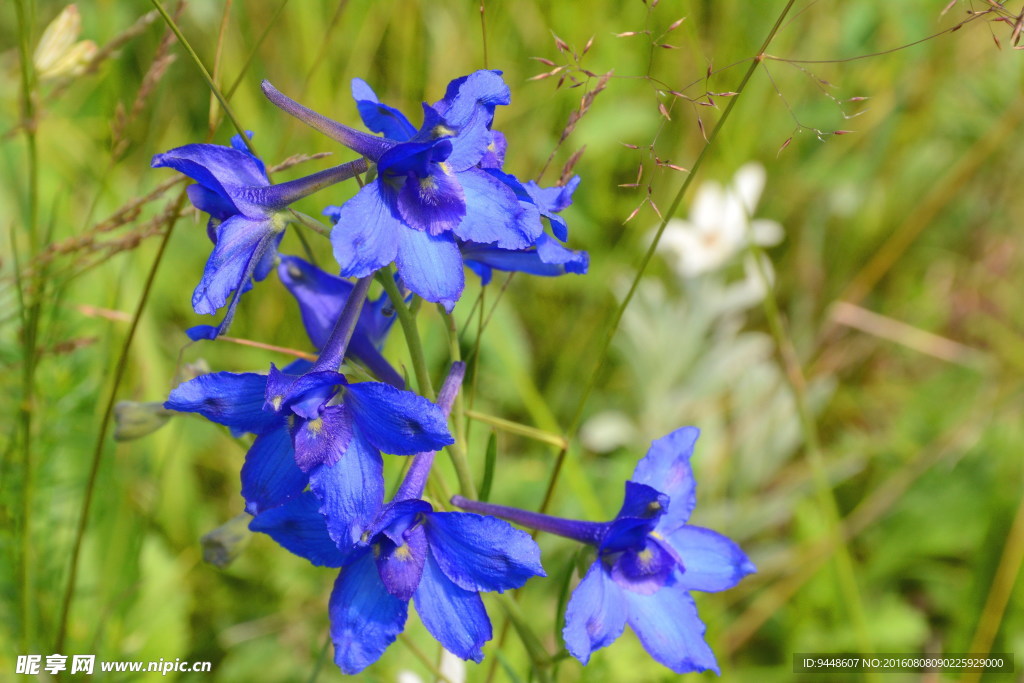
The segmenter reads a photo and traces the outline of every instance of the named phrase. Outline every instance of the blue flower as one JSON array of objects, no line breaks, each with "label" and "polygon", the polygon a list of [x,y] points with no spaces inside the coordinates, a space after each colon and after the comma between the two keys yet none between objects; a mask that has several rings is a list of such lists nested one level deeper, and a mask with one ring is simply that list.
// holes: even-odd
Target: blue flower
[{"label": "blue flower", "polygon": [[[522,249],[505,249],[498,246],[479,244],[467,241],[460,241],[459,246],[466,264],[481,278],[482,284],[487,285],[492,277],[492,270],[515,271],[550,277],[570,273],[585,274],[589,266],[588,252],[569,250],[546,233],[541,233],[530,247]],[[568,238],[566,222],[557,214],[572,203],[572,196],[580,181],[579,176],[575,176],[563,187],[540,188],[533,180],[521,184],[514,177],[500,171],[501,157],[495,155],[495,163],[500,165],[487,171],[500,179],[515,191],[521,203],[530,203],[537,206],[541,215],[547,218],[554,234],[560,240],[564,241]]]},{"label": "blue flower", "polygon": [[638,463],[631,480],[626,482],[624,504],[614,520],[604,523],[574,521],[455,497],[453,501],[458,507],[503,517],[522,524],[571,538],[596,547],[598,555],[569,600],[563,633],[568,651],[586,665],[592,652],[615,642],[628,622],[652,658],[678,673],[711,670],[719,672],[714,654],[703,639],[705,629],[689,591],[720,591],[730,588],[756,569],[740,548],[725,535],[687,523],[695,504],[695,484],[689,461],[699,430],[687,426],[653,442],[647,456]]},{"label": "blue flower", "polygon": [[209,214],[207,233],[215,244],[201,279],[193,294],[192,305],[197,314],[213,314],[227,303],[231,291],[235,294],[219,326],[201,325],[187,331],[191,339],[213,339],[226,331],[232,320],[241,294],[251,288],[253,279],[262,280],[270,272],[287,220],[285,209],[291,203],[323,188],[366,170],[365,162],[360,160],[322,171],[303,178],[271,186],[262,160],[250,153],[239,136],[233,136],[230,147],[210,144],[192,144],[179,147],[153,157],[152,167],[171,167],[196,181],[187,191],[194,207]]},{"label": "blue flower", "polygon": [[490,126],[496,106],[510,102],[509,90],[497,71],[479,71],[451,82],[443,99],[432,105],[423,104],[424,121],[418,130],[398,111],[379,103],[370,87],[357,79],[352,87],[360,110],[370,128],[389,137],[370,136],[328,119],[287,98],[265,81],[263,87],[269,99],[281,108],[376,163],[378,176],[341,207],[332,236],[335,256],[345,277],[363,277],[393,262],[407,287],[427,300],[443,303],[450,311],[464,288],[463,262],[456,240],[466,240],[510,249],[531,247],[543,230],[538,209],[531,202],[520,202],[512,188],[479,166],[492,140]]},{"label": "blue flower", "polygon": [[[497,244],[461,239],[457,240],[465,264],[479,276],[485,285],[491,281],[492,269],[523,272],[545,276],[558,276],[569,272],[582,274],[587,272],[589,261],[587,253],[569,250],[541,231],[530,245],[512,248]],[[486,146],[477,166],[512,190],[524,210],[529,211],[535,206],[540,215],[547,218],[555,236],[563,242],[568,238],[566,222],[557,214],[572,204],[572,196],[580,181],[579,176],[575,176],[563,187],[540,188],[534,180],[522,183],[513,176],[502,171],[507,144],[505,136],[498,131],[490,130]],[[410,140],[418,132],[401,112],[380,102],[371,87],[360,79],[354,79],[352,92],[362,119],[369,129],[396,140]],[[449,87],[450,92],[461,85],[459,80]]]},{"label": "blue flower", "polygon": [[[346,470],[376,473],[362,484],[368,492],[383,496],[382,463],[381,452],[406,456],[453,443],[444,417],[435,404],[410,392],[377,382],[349,383],[343,375],[332,371],[319,370],[300,360],[282,371],[272,366],[269,374],[219,372],[202,375],[175,388],[163,406],[176,411],[199,413],[211,421],[230,427],[235,434],[248,432],[257,435],[241,468],[242,491],[247,511],[253,514],[272,509],[300,495],[319,471],[342,462]],[[376,510],[351,509],[335,520],[338,526],[363,527]]]},{"label": "blue flower", "polygon": [[[282,256],[278,268],[278,274],[283,284],[298,302],[305,329],[314,346],[319,350],[324,348],[354,286],[346,280],[329,274],[302,259],[292,256]],[[380,379],[398,388],[404,388],[404,380],[381,354],[380,349],[395,319],[394,313],[386,296],[382,294],[377,300],[366,302],[361,309],[355,329],[348,346],[347,355],[359,361]]]},{"label": "blue flower", "polygon": [[[533,576],[544,576],[538,548],[529,535],[496,518],[458,512],[437,512],[421,496],[435,453],[425,452],[417,455],[393,500],[385,505],[379,489],[368,491],[364,483],[380,474],[354,468],[355,460],[343,459],[331,467],[324,467],[311,477],[311,490],[278,507],[259,513],[249,526],[269,535],[284,547],[318,565],[342,568],[330,597],[329,610],[336,663],[346,675],[357,673],[376,661],[404,628],[411,599],[428,631],[449,651],[464,659],[482,660],[482,647],[493,635],[479,592],[517,588]],[[448,411],[465,369],[457,363],[441,391],[438,402]],[[374,510],[362,528],[336,523],[353,508]]]}]

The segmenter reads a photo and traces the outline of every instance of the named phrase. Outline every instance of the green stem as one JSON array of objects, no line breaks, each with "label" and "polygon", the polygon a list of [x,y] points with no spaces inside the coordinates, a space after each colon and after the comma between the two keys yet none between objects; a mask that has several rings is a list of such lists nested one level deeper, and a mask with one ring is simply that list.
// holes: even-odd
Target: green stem
[{"label": "green stem", "polygon": [[313,231],[322,236],[329,238],[332,229],[319,220],[308,215],[293,208],[288,208],[295,220],[293,222],[301,225]]},{"label": "green stem", "polygon": [[[24,325],[22,342],[23,350],[22,400],[19,408],[21,432],[22,468],[21,510],[18,530],[19,546],[16,569],[19,586],[19,614],[21,623],[22,651],[28,652],[34,640],[33,609],[35,598],[31,544],[31,526],[33,475],[33,411],[35,400],[35,377],[37,365],[37,342],[40,322],[43,281],[36,272],[25,287],[28,291],[22,291],[22,282],[18,280]],[[37,255],[39,243],[38,226],[39,186],[39,171],[36,133],[35,80],[32,57],[29,50],[31,29],[34,15],[34,5],[23,0],[18,0],[15,5],[18,22],[23,127],[27,149],[27,173],[28,189],[26,229],[28,238],[28,262]]]},{"label": "green stem", "polygon": [[105,443],[119,386],[127,369],[129,353],[143,312],[150,296],[158,269],[187,196],[183,189],[174,203],[166,229],[145,282],[117,361],[110,391],[91,458],[91,463],[71,554],[70,566],[61,607],[57,636],[54,648],[54,652],[63,652],[67,631],[68,619],[74,592],[82,546]]},{"label": "green stem", "polygon": [[377,272],[377,279],[387,294],[399,318],[410,354],[420,394],[430,400],[434,400],[435,395],[427,368],[424,354],[415,316],[410,307],[406,306],[404,299],[394,279],[394,267],[390,266]]},{"label": "green stem", "polygon": [[465,414],[469,419],[485,423],[506,432],[520,435],[533,440],[566,449],[568,445],[565,437],[540,429],[498,417],[472,410],[466,410]]},{"label": "green stem", "polygon": [[[639,266],[625,297],[615,313],[599,349],[596,367],[589,376],[568,429],[567,435],[570,439],[578,430],[586,404],[604,365],[608,350],[626,309],[631,301],[642,277],[652,259],[670,218],[674,215],[712,147],[729,118],[756,69],[761,63],[765,52],[794,4],[796,0],[788,0],[741,80],[735,91],[737,96],[730,98],[721,117],[708,137],[698,156],[662,218],[655,235]],[[568,450],[564,448],[559,452],[539,510],[544,513],[550,505]]]},{"label": "green stem", "polygon": [[154,6],[163,18],[191,59],[218,100],[221,106],[250,152],[255,153],[252,143],[230,106],[227,99],[216,85],[210,74],[174,20],[168,13],[159,0],[150,0]]},{"label": "green stem", "polygon": [[504,609],[508,619],[519,635],[526,649],[533,664],[533,672],[543,681],[550,680],[546,668],[551,664],[551,658],[545,649],[540,639],[530,626],[530,621],[523,613],[516,601],[509,594],[501,594],[496,597]]},{"label": "green stem", "polygon": [[[447,448],[458,478],[462,496],[476,498],[476,488],[468,462],[466,450],[468,446],[466,434],[466,419],[463,396],[462,392],[458,392],[454,400],[452,415],[455,426],[455,443]],[[439,303],[438,308],[448,330],[450,358],[452,362],[461,361],[461,352],[459,343],[457,326],[453,317]]]},{"label": "green stem", "polygon": [[323,666],[323,664],[326,660],[331,642],[330,634],[328,633],[323,645],[315,662],[314,661],[314,666],[306,683],[315,683]]},{"label": "green stem", "polygon": [[[753,255],[758,274],[765,289],[763,307],[768,325],[784,364],[786,378],[791,388],[806,446],[819,505],[826,519],[827,535],[832,538],[843,538],[842,521],[822,453],[818,431],[808,400],[806,382],[798,357],[786,332],[779,308],[772,291],[770,278],[764,267],[764,255],[761,249],[751,242],[750,250]],[[852,559],[847,542],[838,544],[836,555],[836,567],[841,589],[854,624],[859,650],[869,654],[874,651],[862,598],[857,581]]]},{"label": "green stem", "polygon": [[455,683],[441,671],[437,664],[426,655],[415,643],[411,638],[402,632],[399,636],[399,640],[428,671],[439,680],[445,683]]}]

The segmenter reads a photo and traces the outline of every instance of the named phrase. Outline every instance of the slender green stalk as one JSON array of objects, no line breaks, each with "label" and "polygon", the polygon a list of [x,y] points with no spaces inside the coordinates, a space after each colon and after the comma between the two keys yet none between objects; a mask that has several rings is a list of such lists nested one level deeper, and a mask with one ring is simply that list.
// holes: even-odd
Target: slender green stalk
[{"label": "slender green stalk", "polygon": [[295,219],[294,222],[312,230],[322,236],[330,238],[331,228],[325,225],[319,220],[292,208],[288,209]]},{"label": "slender green stalk", "polygon": [[[641,279],[654,255],[668,222],[678,209],[681,202],[722,130],[727,123],[733,110],[751,78],[763,59],[763,55],[779,30],[796,0],[788,0],[735,90],[736,96],[730,98],[722,115],[711,132],[690,170],[663,216],[652,242],[642,259],[625,297],[616,311],[599,348],[597,364],[582,392],[566,435],[571,439],[578,430],[586,404],[604,365],[608,350],[626,309],[632,300]],[[545,512],[550,505],[568,450],[564,448],[559,452],[540,507],[540,512]]]},{"label": "slender green stalk", "polygon": [[[805,442],[818,502],[826,520],[828,537],[842,538],[842,518],[828,476],[827,468],[822,454],[817,427],[808,401],[806,383],[800,363],[783,323],[781,314],[773,294],[768,273],[764,269],[763,251],[751,242],[751,249],[759,276],[765,289],[763,307],[769,327],[785,366],[785,375],[791,388]],[[846,542],[838,544],[836,555],[836,567],[840,586],[852,619],[860,650],[865,653],[873,652],[872,640],[861,595],[848,546]]]},{"label": "slender green stalk", "polygon": [[[996,638],[1008,604],[1013,593],[1024,559],[1024,497],[1022,497],[1012,525],[1006,537],[1006,541],[971,643],[969,651],[983,657],[988,655]],[[966,683],[974,683],[981,679],[981,673],[975,670],[967,673],[962,680]]]},{"label": "slender green stalk", "polygon": [[428,657],[415,643],[411,638],[404,633],[400,633],[398,637],[400,641],[421,664],[429,671],[431,675],[446,683],[456,683],[442,672],[435,662]]},{"label": "slender green stalk", "polygon": [[485,423],[506,432],[520,435],[533,440],[562,448],[567,448],[567,442],[564,436],[495,416],[468,409],[465,414],[469,419]]},{"label": "slender green stalk", "polygon": [[314,664],[314,666],[306,683],[315,683],[318,678],[324,662],[326,661],[331,641],[330,633],[326,637],[323,645]]},{"label": "slender green stalk", "polygon": [[390,266],[377,272],[377,279],[387,294],[399,318],[410,354],[420,394],[433,401],[435,395],[427,368],[421,340],[415,316],[410,307],[406,306],[404,299],[394,279],[394,267]]},{"label": "slender green stalk", "polygon": [[487,36],[486,17],[485,4],[484,0],[481,0],[479,8],[482,44],[482,64],[484,69],[488,69],[488,51]]},{"label": "slender green stalk", "polygon": [[[455,443],[447,447],[457,474],[462,495],[476,498],[476,489],[468,462],[466,450],[468,446],[466,426],[467,428],[464,403],[462,392],[458,392],[455,397],[452,411],[452,415],[455,426]],[[461,353],[457,328],[454,318],[439,303],[438,308],[446,324],[449,340],[450,359],[452,362],[461,361]],[[468,495],[466,491],[473,492]]]},{"label": "slender green stalk", "polygon": [[[260,47],[278,23],[279,18],[288,3],[289,0],[282,0],[274,14],[268,22],[260,36],[247,56],[245,61],[242,66],[236,79],[232,84],[225,92],[226,96],[230,98],[240,85],[259,51]],[[246,137],[243,132],[243,137]]]},{"label": "slender green stalk", "polygon": [[537,635],[533,630],[529,619],[523,613],[517,602],[509,594],[505,593],[496,597],[505,611],[509,621],[519,635],[528,653],[533,664],[533,671],[541,681],[551,680],[546,668],[550,665],[551,658]]},{"label": "slender green stalk", "polygon": [[251,152],[256,154],[251,141],[230,106],[228,100],[216,85],[210,74],[174,20],[167,12],[159,0],[150,0],[184,48],[210,88],[241,138]]},{"label": "slender green stalk", "polygon": [[148,302],[156,275],[187,196],[183,189],[173,204],[164,235],[149,271],[116,364],[109,395],[105,407],[93,452],[83,500],[73,544],[68,575],[62,602],[57,635],[54,648],[54,652],[63,652],[67,631],[68,619],[75,588],[82,544],[87,525],[99,469],[119,387],[128,366],[128,356],[144,310]]},{"label": "slender green stalk", "polygon": [[[19,587],[19,615],[21,623],[22,651],[28,652],[34,639],[33,605],[35,601],[31,538],[33,471],[33,413],[35,401],[35,377],[38,357],[37,344],[41,313],[42,281],[38,273],[25,285],[19,280],[19,293],[25,325],[23,329],[23,357],[22,398],[19,408],[21,434],[22,470],[21,510],[18,529],[19,545],[16,570]],[[35,77],[32,58],[29,49],[35,7],[30,0],[18,0],[15,5],[18,22],[22,113],[27,152],[27,220],[25,225],[28,241],[28,261],[37,254],[39,246],[38,223],[39,189],[39,170],[36,134]]]}]

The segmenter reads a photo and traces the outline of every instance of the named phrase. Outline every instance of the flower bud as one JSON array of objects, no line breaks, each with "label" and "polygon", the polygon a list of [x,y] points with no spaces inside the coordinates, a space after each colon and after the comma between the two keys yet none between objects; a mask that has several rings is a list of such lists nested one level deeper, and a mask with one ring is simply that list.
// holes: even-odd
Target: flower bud
[{"label": "flower bud", "polygon": [[114,407],[114,417],[115,425],[114,440],[119,441],[127,441],[137,439],[152,433],[161,427],[174,415],[174,411],[164,408],[162,402],[148,402],[120,401]]},{"label": "flower bud", "polygon": [[34,53],[33,60],[38,77],[43,81],[63,76],[76,76],[81,74],[97,52],[97,45],[91,40],[75,42],[81,31],[81,17],[76,6],[72,4],[67,6],[46,28]]}]

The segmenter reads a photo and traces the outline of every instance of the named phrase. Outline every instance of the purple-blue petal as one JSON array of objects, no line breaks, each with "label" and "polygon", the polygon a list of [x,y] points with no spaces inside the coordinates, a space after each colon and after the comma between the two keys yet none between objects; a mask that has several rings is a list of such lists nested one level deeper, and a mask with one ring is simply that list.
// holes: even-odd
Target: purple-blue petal
[{"label": "purple-blue petal", "polygon": [[405,532],[420,521],[421,515],[432,512],[433,507],[425,501],[418,499],[404,499],[391,502],[385,505],[375,519],[372,526],[368,528],[367,533],[371,536],[382,534],[390,539],[395,545],[400,545],[403,541]]},{"label": "purple-blue petal", "polygon": [[387,453],[399,455],[410,455],[422,452],[437,450],[454,442],[448,430],[446,419],[440,409],[430,401],[411,392],[397,389],[387,384],[376,382],[362,382],[347,385],[344,396],[344,403],[349,410],[361,435],[375,447]]},{"label": "purple-blue petal", "polygon": [[263,410],[264,396],[267,380],[264,374],[219,372],[201,375],[181,384],[172,391],[163,407],[176,411],[199,413],[211,421],[230,427],[237,435],[244,432],[258,434],[279,418],[272,413]]},{"label": "purple-blue petal", "polygon": [[241,493],[246,502],[245,510],[253,515],[282,504],[301,493],[305,489],[308,482],[308,476],[299,469],[295,463],[292,442],[287,426],[283,421],[279,426],[271,428],[257,436],[246,455],[245,461],[241,469]]},{"label": "purple-blue petal", "polygon": [[363,79],[353,78],[351,86],[351,93],[356,102],[357,108],[360,116],[367,128],[376,133],[382,134],[387,138],[398,141],[406,141],[416,134],[416,129],[400,111],[387,105],[381,103],[372,88]]},{"label": "purple-blue petal", "polygon": [[436,236],[404,227],[398,235],[397,266],[399,275],[408,289],[430,302],[441,303],[450,312],[461,295],[465,284],[462,258],[453,236],[449,234]]},{"label": "purple-blue petal", "polygon": [[647,652],[658,662],[679,674],[709,670],[720,673],[714,654],[704,639],[705,627],[698,617],[696,606],[688,592],[680,584],[666,586],[652,595],[623,590],[622,594],[627,604],[627,622],[636,633]]},{"label": "purple-blue petal", "polygon": [[350,675],[358,673],[377,660],[403,630],[408,615],[408,602],[390,595],[381,580],[371,553],[366,551],[354,563],[341,570],[329,600],[330,632],[335,648],[335,662],[344,673]]},{"label": "purple-blue petal", "polygon": [[573,592],[567,606],[563,636],[568,651],[584,665],[588,663],[591,653],[613,643],[623,632],[627,615],[623,591],[606,572],[600,560],[593,563],[585,576]]},{"label": "purple-blue petal", "polygon": [[540,561],[540,550],[529,534],[513,527],[507,522],[493,517],[460,512],[436,512],[426,516],[424,525],[434,558],[447,577],[459,587],[472,591],[502,591],[520,587],[532,576],[546,576]]},{"label": "purple-blue petal", "polygon": [[569,250],[543,233],[537,240],[536,244],[538,256],[543,263],[553,266],[561,266],[561,272],[583,274],[587,272],[589,265],[589,257],[587,252]]},{"label": "purple-blue petal", "polygon": [[398,544],[381,534],[376,541],[378,545],[376,561],[379,574],[386,588],[390,594],[403,600],[411,600],[419,584],[428,552],[427,541],[422,526],[416,526],[407,530]]},{"label": "purple-blue petal", "polygon": [[483,244],[491,244],[508,249],[522,249],[532,246],[543,231],[539,213],[536,207],[517,198],[514,189],[487,171],[475,167],[456,175],[465,195],[466,205],[466,216],[454,231],[460,239]]},{"label": "purple-blue petal", "polygon": [[628,480],[625,484],[625,491],[623,503],[616,517],[620,518],[627,517],[635,517],[648,519],[653,518],[659,518],[664,515],[669,507],[669,497],[653,487]]},{"label": "purple-blue petal", "polygon": [[416,609],[425,627],[448,651],[460,658],[479,662],[483,659],[482,647],[492,636],[491,626],[482,601],[478,593],[461,588],[448,579],[430,551],[427,558],[420,581],[414,596]]},{"label": "purple-blue petal", "polygon": [[303,323],[307,333],[314,346],[318,349],[322,348],[330,336],[336,321],[353,288],[350,282],[339,277],[331,275],[298,257],[290,256],[283,256],[278,267],[278,274],[282,282],[298,303]]},{"label": "purple-blue petal", "polygon": [[328,534],[325,518],[319,512],[320,502],[311,491],[306,491],[281,505],[263,511],[254,517],[248,527],[253,531],[265,533],[290,552],[306,559],[316,566],[341,567],[345,558]]},{"label": "purple-blue petal", "polygon": [[684,569],[678,580],[679,584],[686,589],[710,592],[725,590],[733,587],[745,576],[756,571],[756,568],[737,544],[725,536],[714,531],[696,526],[684,525],[667,536],[667,542],[682,560]]},{"label": "purple-blue petal", "polygon": [[383,462],[380,453],[356,434],[350,441],[348,451],[333,465],[319,467],[311,472],[309,479],[311,489],[321,502],[320,512],[325,516],[330,536],[344,552],[365,541],[364,534],[372,527],[382,506],[384,497]]},{"label": "purple-blue petal", "polygon": [[696,427],[683,427],[653,442],[646,456],[636,465],[631,481],[648,485],[668,495],[670,499],[669,510],[662,518],[657,528],[660,533],[667,535],[684,524],[689,519],[696,502],[694,476],[689,462],[699,431]]},{"label": "purple-blue petal", "polygon": [[501,76],[501,72],[494,70],[480,70],[450,82],[443,99],[432,106],[454,127],[463,128],[474,115],[479,106],[492,113],[497,105],[508,105],[511,100],[511,91]]},{"label": "purple-blue petal", "polygon": [[367,184],[350,200],[342,206],[337,215],[337,222],[330,235],[335,257],[341,268],[341,275],[348,277],[364,277],[394,261],[399,249],[399,235],[410,230],[395,216],[381,195],[378,181]]},{"label": "purple-blue petal", "polygon": [[431,106],[424,104],[424,122],[417,139],[434,139],[447,136],[446,140],[451,144],[451,151],[446,160],[447,165],[455,172],[460,172],[479,164],[486,155],[492,139],[489,127],[493,112],[482,106],[477,106],[472,115],[462,126],[456,125],[449,121]]},{"label": "purple-blue petal", "polygon": [[194,207],[208,214],[217,221],[223,221],[240,212],[229,197],[198,183],[187,186],[186,191],[190,200]]},{"label": "purple-blue petal", "polygon": [[[353,287],[347,280],[331,275],[303,260],[293,256],[282,256],[278,271],[280,279],[298,302],[304,326],[314,346],[319,350],[326,343]],[[368,301],[364,304],[348,347],[348,355],[362,363],[380,379],[400,388],[404,386],[404,380],[380,353],[377,346],[382,344],[396,317],[393,312],[387,313],[391,306],[385,294],[375,301]]]},{"label": "purple-blue petal", "polygon": [[250,280],[265,252],[278,234],[269,220],[253,220],[241,215],[236,215],[222,223],[217,230],[217,241],[205,267],[203,275],[193,294],[192,303],[194,310],[201,314],[213,314],[227,302],[228,297],[232,291],[249,288]]},{"label": "purple-blue petal", "polygon": [[516,272],[525,272],[535,275],[551,277],[559,276],[568,272],[577,273],[586,273],[589,263],[589,258],[586,252],[568,250],[544,233],[537,240],[537,249],[513,250],[467,242],[460,244],[465,264],[481,277],[483,284],[489,284],[491,269]]},{"label": "purple-blue petal", "polygon": [[572,204],[572,196],[582,180],[579,175],[575,175],[563,186],[555,186],[547,188],[542,188],[534,181],[528,181],[523,184],[527,192],[543,213],[558,213]]},{"label": "purple-blue petal", "polygon": [[249,153],[221,145],[207,144],[189,144],[154,156],[151,164],[154,168],[169,167],[182,173],[209,189],[230,200],[230,193],[226,186],[242,187],[249,186],[256,187],[270,185],[261,162],[257,162]]},{"label": "purple-blue petal", "polygon": [[491,129],[491,138],[484,156],[480,161],[480,167],[485,168],[502,169],[507,148],[507,140],[503,133]]},{"label": "purple-blue petal", "polygon": [[295,426],[292,431],[296,463],[302,471],[307,472],[320,465],[332,466],[345,454],[353,436],[351,418],[344,405],[327,406],[315,419],[295,420]]},{"label": "purple-blue petal", "polygon": [[675,557],[654,539],[648,538],[646,543],[641,547],[628,550],[617,558],[611,570],[611,576],[623,589],[645,594],[653,594],[672,582],[673,574],[678,567]]},{"label": "purple-blue petal", "polygon": [[455,229],[463,219],[467,211],[466,201],[462,189],[455,175],[438,164],[430,164],[425,177],[409,173],[398,192],[396,198],[396,204],[402,218],[407,225],[415,229],[424,231],[431,235],[439,235]]}]

